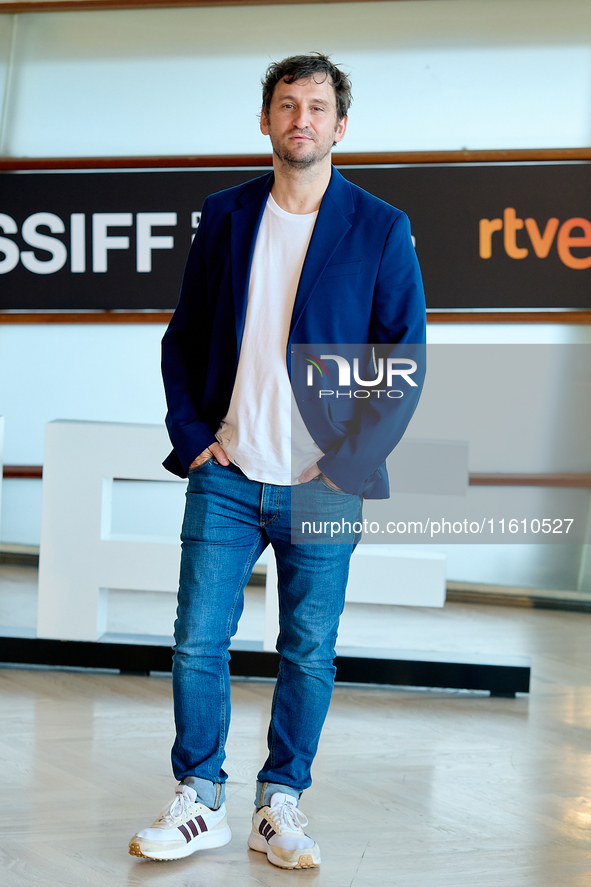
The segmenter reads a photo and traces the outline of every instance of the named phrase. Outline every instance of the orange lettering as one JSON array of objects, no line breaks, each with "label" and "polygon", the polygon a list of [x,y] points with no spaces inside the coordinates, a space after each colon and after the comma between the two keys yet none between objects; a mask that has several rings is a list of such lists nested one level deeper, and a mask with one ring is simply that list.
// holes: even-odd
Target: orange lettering
[{"label": "orange lettering", "polygon": [[517,259],[524,259],[528,254],[528,249],[518,247],[516,243],[516,231],[523,228],[524,224],[523,219],[517,218],[515,209],[510,207],[504,210],[504,245],[506,253],[512,258]]},{"label": "orange lettering", "polygon": [[548,255],[558,228],[559,222],[558,218],[553,217],[548,220],[543,234],[541,234],[536,221],[532,218],[525,218],[525,226],[529,236],[536,255],[540,258],[546,258]]},{"label": "orange lettering", "polygon": [[481,258],[486,259],[490,258],[492,254],[492,234],[497,231],[501,230],[504,224],[500,218],[490,220],[484,218],[480,220],[479,227],[480,239],[479,237],[480,249],[479,253]]},{"label": "orange lettering", "polygon": [[[558,233],[557,243],[558,253],[561,260],[566,266],[575,269],[586,269],[591,267],[591,255],[584,258],[579,258],[572,255],[570,251],[573,248],[591,246],[591,222],[584,218],[574,217],[564,222]],[[584,232],[582,236],[571,236],[571,231],[575,228],[581,228]]]}]

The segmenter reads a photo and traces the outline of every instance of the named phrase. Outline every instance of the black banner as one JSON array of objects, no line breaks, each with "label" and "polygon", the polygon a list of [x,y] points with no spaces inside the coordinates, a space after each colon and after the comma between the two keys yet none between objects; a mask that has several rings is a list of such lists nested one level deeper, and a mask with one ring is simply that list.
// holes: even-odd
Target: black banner
[{"label": "black banner", "polygon": [[[7,173],[0,175],[0,310],[113,309],[170,309],[175,306],[187,252],[206,196],[264,173],[263,169],[205,169],[191,170],[96,172]],[[424,279],[428,307],[442,309],[547,308],[591,308],[591,165],[586,163],[341,168],[341,172],[350,180],[409,214]]]}]

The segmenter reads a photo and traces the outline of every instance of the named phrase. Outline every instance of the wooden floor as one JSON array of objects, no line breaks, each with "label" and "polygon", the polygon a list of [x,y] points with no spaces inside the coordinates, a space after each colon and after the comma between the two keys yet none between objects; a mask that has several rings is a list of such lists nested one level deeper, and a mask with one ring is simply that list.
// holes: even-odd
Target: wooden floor
[{"label": "wooden floor", "polygon": [[273,684],[239,680],[233,683],[233,721],[228,747],[228,814],[234,837],[229,846],[165,864],[128,857],[127,842],[137,829],[148,826],[174,791],[169,766],[172,725],[170,678],[0,668],[0,884],[4,887],[95,887],[259,887],[297,883],[326,887],[591,887],[591,615],[453,604],[436,614],[399,609],[412,644],[425,628],[432,646],[435,625],[439,625],[441,648],[456,648],[463,638],[466,648],[532,654],[532,694],[511,700],[466,693],[337,686],[313,773],[314,783],[300,804],[311,821],[308,830],[322,846],[321,869],[285,873],[246,847],[255,775],[265,755],[264,740]]}]

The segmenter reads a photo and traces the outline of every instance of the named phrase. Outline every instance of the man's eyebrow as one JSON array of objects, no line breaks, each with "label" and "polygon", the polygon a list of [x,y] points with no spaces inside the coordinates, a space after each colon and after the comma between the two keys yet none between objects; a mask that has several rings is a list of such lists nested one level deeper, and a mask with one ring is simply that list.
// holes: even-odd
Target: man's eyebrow
[{"label": "man's eyebrow", "polygon": [[[326,105],[330,103],[327,99],[319,98],[311,98],[309,101],[312,103]],[[296,97],[292,95],[288,94],[280,97],[279,101],[289,100],[293,101],[297,101]]]}]

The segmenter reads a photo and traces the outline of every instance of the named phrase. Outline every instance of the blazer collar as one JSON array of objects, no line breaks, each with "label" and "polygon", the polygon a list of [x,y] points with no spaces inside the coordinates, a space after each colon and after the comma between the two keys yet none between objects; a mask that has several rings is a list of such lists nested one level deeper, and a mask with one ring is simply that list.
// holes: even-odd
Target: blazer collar
[{"label": "blazer collar", "polygon": [[351,223],[347,217],[352,215],[355,211],[350,183],[333,167],[331,179],[322,200],[314,229],[304,263],[297,291],[290,327],[290,337],[310,300],[320,277],[338,246],[351,227]]},{"label": "blazer collar", "polygon": [[250,181],[237,197],[238,208],[231,213],[231,241],[230,245],[236,333],[239,351],[246,314],[249,278],[256,239],[274,176],[272,172],[266,175]]}]

